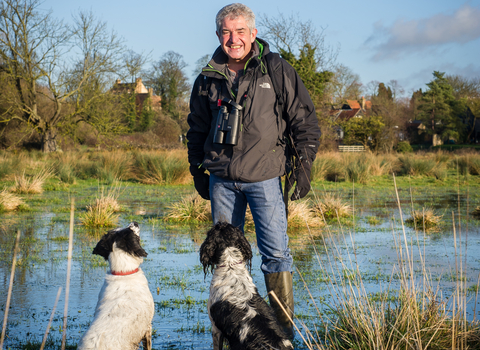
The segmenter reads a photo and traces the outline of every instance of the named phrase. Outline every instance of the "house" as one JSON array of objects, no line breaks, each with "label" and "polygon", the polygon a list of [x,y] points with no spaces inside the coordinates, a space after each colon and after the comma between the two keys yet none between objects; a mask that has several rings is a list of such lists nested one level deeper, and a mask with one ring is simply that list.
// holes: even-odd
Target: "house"
[{"label": "house", "polygon": [[[362,96],[361,106],[358,101],[354,100],[347,100],[341,107],[337,109],[333,108],[329,113],[331,118],[334,123],[338,123],[345,122],[353,118],[361,118],[367,116],[372,107],[371,101],[366,101],[364,97]],[[337,124],[336,130],[337,140],[341,142],[344,136],[344,132],[341,126]]]},{"label": "house", "polygon": [[161,97],[154,94],[152,88],[147,89],[143,83],[141,78],[137,78],[135,83],[122,83],[120,79],[117,79],[116,82],[111,90],[111,92],[119,94],[122,93],[132,93],[132,92],[136,94],[136,101],[137,113],[141,113],[143,106],[145,102],[149,97],[151,106],[154,110],[161,110]]}]

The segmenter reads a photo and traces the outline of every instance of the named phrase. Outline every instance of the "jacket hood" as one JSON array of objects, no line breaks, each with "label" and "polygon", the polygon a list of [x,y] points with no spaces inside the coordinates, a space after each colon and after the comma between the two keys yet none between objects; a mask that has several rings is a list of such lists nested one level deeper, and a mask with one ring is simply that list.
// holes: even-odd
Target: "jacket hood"
[{"label": "jacket hood", "polygon": [[[228,60],[227,56],[224,52],[221,46],[218,46],[208,64],[202,70],[202,74],[214,71],[221,73],[222,75],[225,74],[226,64]],[[258,50],[256,48],[253,52],[258,51],[258,55],[254,54],[247,63],[247,66],[253,60],[260,62],[261,58],[270,52],[269,48],[269,44],[264,40],[257,37],[254,44]]]}]

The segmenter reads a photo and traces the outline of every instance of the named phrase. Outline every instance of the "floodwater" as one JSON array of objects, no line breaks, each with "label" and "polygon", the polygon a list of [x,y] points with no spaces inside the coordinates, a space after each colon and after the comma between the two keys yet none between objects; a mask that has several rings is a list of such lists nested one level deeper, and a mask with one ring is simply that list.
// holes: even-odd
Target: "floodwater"
[{"label": "floodwater", "polygon": [[[314,301],[319,308],[338,302],[331,289],[339,285],[331,279],[360,271],[364,290],[368,293],[393,292],[398,289],[399,281],[391,276],[401,268],[398,262],[400,244],[402,257],[413,260],[413,268],[421,277],[422,261],[427,269],[431,285],[439,290],[448,303],[456,285],[460,271],[464,275],[460,279],[467,291],[467,319],[480,318],[480,304],[474,291],[480,272],[480,225],[478,220],[467,219],[466,214],[479,200],[478,195],[450,192],[440,189],[436,191],[400,192],[403,218],[408,217],[410,202],[418,207],[429,206],[443,214],[443,223],[438,232],[424,234],[408,227],[403,228],[393,189],[389,193],[367,189],[353,195],[347,191],[338,193],[347,201],[355,201],[355,226],[334,224],[324,229],[290,231],[290,245],[295,261],[294,288],[296,305],[295,311],[300,320],[311,326],[317,324],[318,314]],[[67,344],[75,345],[92,320],[99,292],[108,267],[101,257],[92,256],[91,251],[106,229],[93,232],[85,229],[79,224],[78,215],[98,192],[98,188],[87,188],[80,193],[61,191],[48,191],[41,195],[31,195],[25,200],[34,210],[29,212],[0,214],[0,291],[1,317],[5,310],[16,231],[21,231],[21,251],[18,256],[4,349],[19,349],[28,342],[41,343],[51,314],[59,286],[63,288],[49,335],[50,348],[60,348],[65,302],[70,199],[75,196],[76,209],[75,213],[74,244],[68,311]],[[168,203],[192,192],[190,187],[163,188],[150,186],[137,186],[123,190],[118,200],[125,210],[120,213],[119,228],[134,220],[140,224],[142,244],[148,255],[141,267],[146,274],[155,303],[153,349],[211,349],[212,345],[206,305],[211,274],[205,277],[199,262],[199,248],[209,224],[191,227],[162,222],[161,218]],[[266,295],[254,233],[246,232],[253,249],[252,276],[262,296]],[[367,223],[372,216],[380,221],[375,224]],[[297,335],[297,347],[302,348],[301,338]]]}]

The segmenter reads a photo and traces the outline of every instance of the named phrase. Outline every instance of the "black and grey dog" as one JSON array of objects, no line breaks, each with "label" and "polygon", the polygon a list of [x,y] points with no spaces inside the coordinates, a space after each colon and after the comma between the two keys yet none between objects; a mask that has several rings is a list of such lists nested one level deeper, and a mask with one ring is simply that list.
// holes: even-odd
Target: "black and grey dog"
[{"label": "black and grey dog", "polygon": [[239,349],[292,349],[294,348],[275,317],[273,311],[259,294],[246,266],[251,264],[252,254],[251,247],[241,230],[227,223],[220,222],[207,232],[207,237],[200,249],[200,259],[206,275],[209,270],[213,272],[208,303],[208,313],[212,324],[213,350],[223,349],[223,341],[226,337],[232,350]]}]

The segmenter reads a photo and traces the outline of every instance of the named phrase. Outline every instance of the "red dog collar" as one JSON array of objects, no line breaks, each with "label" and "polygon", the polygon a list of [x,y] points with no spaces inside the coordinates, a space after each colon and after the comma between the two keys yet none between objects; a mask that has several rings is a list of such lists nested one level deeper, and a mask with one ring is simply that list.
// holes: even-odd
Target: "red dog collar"
[{"label": "red dog collar", "polygon": [[121,276],[130,275],[135,273],[139,271],[138,267],[137,269],[131,271],[123,272],[119,272],[111,271],[112,276],[113,275],[117,275]]}]

